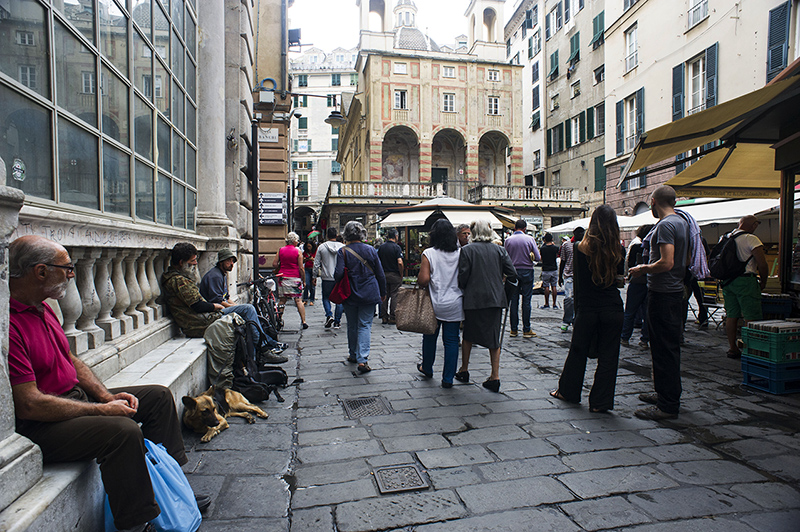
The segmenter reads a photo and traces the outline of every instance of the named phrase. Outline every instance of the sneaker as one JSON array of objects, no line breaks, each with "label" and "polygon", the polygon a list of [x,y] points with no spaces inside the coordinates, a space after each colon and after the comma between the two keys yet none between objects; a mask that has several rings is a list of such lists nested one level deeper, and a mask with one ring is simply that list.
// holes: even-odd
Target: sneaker
[{"label": "sneaker", "polygon": [[655,405],[656,404],[657,404],[658,397],[657,393],[641,393],[643,394],[639,394],[638,399],[643,402]]},{"label": "sneaker", "polygon": [[276,346],[268,350],[268,353],[273,354],[279,354],[283,352],[288,346],[284,344],[278,343]]},{"label": "sneaker", "polygon": [[517,337],[518,335],[518,331],[512,329],[510,332],[510,337]]},{"label": "sneaker", "polygon": [[539,307],[541,309],[548,309],[551,307],[548,305],[544,305]]},{"label": "sneaker", "polygon": [[627,347],[631,347],[629,340],[625,339],[620,339],[620,345],[623,346]]},{"label": "sneaker", "polygon": [[333,328],[339,330],[341,326],[339,322],[334,322],[333,327]]},{"label": "sneaker", "polygon": [[667,413],[655,406],[651,406],[645,408],[639,409],[635,411],[635,417],[642,419],[659,421],[661,420],[676,419],[678,416],[678,414]]},{"label": "sneaker", "polygon": [[287,343],[278,342],[278,347],[280,347],[282,351],[283,350],[287,349],[289,346],[289,344]]},{"label": "sneaker", "polygon": [[325,328],[331,328],[331,325],[332,327],[334,321],[333,317],[328,317],[326,320],[324,327]]},{"label": "sneaker", "polygon": [[649,349],[649,344],[648,342],[644,340],[640,340],[638,344],[639,347],[643,349]]},{"label": "sneaker", "polygon": [[569,331],[569,324],[562,324],[560,327],[561,332],[565,333]]},{"label": "sneaker", "polygon": [[524,331],[523,334],[523,338],[533,338],[538,336],[534,333],[535,332],[528,330],[530,331]]},{"label": "sneaker", "polygon": [[259,361],[261,365],[269,365],[280,364],[284,363],[288,361],[287,357],[274,352],[274,350],[268,354],[265,354],[261,356]]}]

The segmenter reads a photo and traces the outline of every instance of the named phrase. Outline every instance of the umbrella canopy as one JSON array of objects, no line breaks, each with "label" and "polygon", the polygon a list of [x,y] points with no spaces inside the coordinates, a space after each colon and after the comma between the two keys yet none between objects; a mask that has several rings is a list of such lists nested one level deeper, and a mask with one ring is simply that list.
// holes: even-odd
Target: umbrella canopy
[{"label": "umbrella canopy", "polygon": [[382,227],[428,226],[437,219],[445,217],[454,225],[464,223],[468,224],[475,220],[482,219],[486,220],[493,229],[499,229],[504,226],[513,228],[517,218],[512,216],[513,211],[503,207],[494,206],[490,207],[475,205],[458,199],[446,197],[438,197],[410,206],[396,207],[390,208],[380,214],[385,216],[379,222]]},{"label": "umbrella canopy", "polygon": [[[546,231],[552,234],[571,233],[576,227],[588,228],[591,217],[586,217],[548,228]],[[624,227],[622,226],[634,217],[618,215],[617,220],[621,230]]]},{"label": "umbrella canopy", "polygon": [[[741,200],[730,200],[710,201],[685,205],[677,205],[676,208],[683,210],[691,215],[700,226],[712,224],[737,223],[743,216],[769,210],[778,207],[778,199],[743,199]],[[620,229],[634,229],[646,224],[654,224],[659,220],[648,211],[629,218],[620,224]]]},{"label": "umbrella canopy", "polygon": [[390,214],[380,221],[381,227],[390,227],[421,226],[425,225],[427,218],[434,213],[434,209],[428,209],[424,210],[407,212],[395,212]]}]

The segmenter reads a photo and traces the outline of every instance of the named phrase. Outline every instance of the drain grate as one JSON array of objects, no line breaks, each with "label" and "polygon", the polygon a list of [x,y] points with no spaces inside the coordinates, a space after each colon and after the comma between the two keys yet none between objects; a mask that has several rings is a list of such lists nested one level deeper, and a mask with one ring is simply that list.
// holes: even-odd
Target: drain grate
[{"label": "drain grate", "polygon": [[429,485],[415,464],[379,468],[374,471],[375,477],[378,483],[379,491],[383,494],[415,490],[426,489]]},{"label": "drain grate", "polygon": [[386,415],[391,414],[391,410],[383,398],[378,395],[373,397],[367,397],[342,399],[342,403],[346,414],[350,419],[354,419],[368,416],[381,415]]}]

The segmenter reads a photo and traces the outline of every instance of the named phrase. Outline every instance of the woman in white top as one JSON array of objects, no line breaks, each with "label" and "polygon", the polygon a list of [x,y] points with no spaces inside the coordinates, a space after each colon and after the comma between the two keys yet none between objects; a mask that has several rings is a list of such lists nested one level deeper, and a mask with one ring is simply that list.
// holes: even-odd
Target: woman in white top
[{"label": "woman in white top", "polygon": [[423,335],[422,363],[417,365],[417,370],[428,378],[432,378],[439,331],[441,328],[444,347],[444,364],[441,384],[443,388],[451,388],[458,360],[459,336],[460,325],[464,318],[462,303],[462,292],[458,285],[458,265],[460,252],[455,229],[447,219],[440,219],[434,223],[430,235],[431,247],[423,252],[418,278],[418,285],[429,288],[435,314],[438,321],[436,332],[430,335]]}]

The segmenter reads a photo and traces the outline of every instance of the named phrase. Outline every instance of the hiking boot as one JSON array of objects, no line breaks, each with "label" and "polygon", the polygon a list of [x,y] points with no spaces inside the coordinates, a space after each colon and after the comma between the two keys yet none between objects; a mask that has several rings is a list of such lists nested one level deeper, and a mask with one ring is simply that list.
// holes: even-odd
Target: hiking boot
[{"label": "hiking boot", "polygon": [[646,403],[653,404],[653,405],[657,404],[658,397],[657,393],[641,393],[638,397],[639,400]]},{"label": "hiking boot", "polygon": [[331,328],[333,324],[334,320],[334,318],[332,317],[328,317],[325,322],[324,328]]},{"label": "hiking boot", "polygon": [[511,331],[510,329],[510,337],[517,337],[518,335],[518,331],[512,329]]},{"label": "hiking boot", "polygon": [[658,421],[672,419],[676,419],[678,416],[678,414],[674,414],[663,411],[655,406],[652,406],[640,409],[635,411],[635,416],[640,419],[653,420]]},{"label": "hiking boot", "polygon": [[538,336],[532,331],[530,330],[528,331],[524,331],[523,334],[523,338],[533,338]]},{"label": "hiking boot", "polygon": [[262,355],[259,360],[259,365],[264,365],[281,364],[287,362],[288,360],[287,356],[280,355],[280,351],[276,352],[273,350],[268,353]]}]

